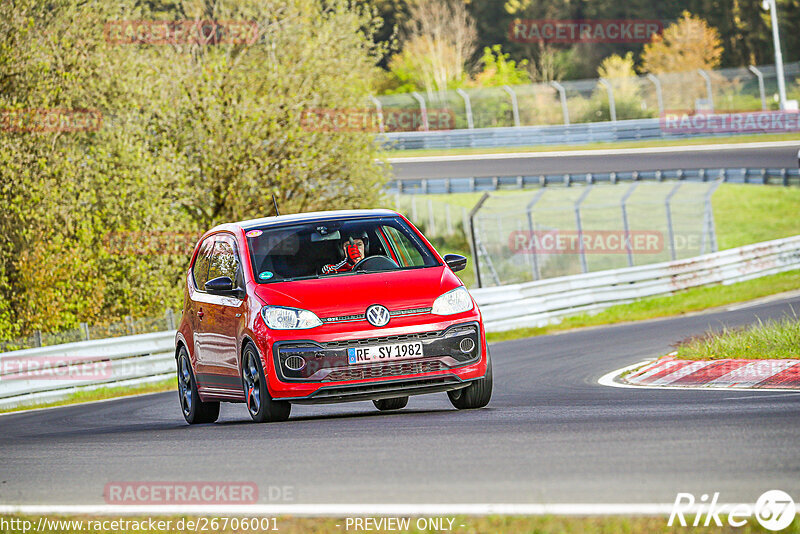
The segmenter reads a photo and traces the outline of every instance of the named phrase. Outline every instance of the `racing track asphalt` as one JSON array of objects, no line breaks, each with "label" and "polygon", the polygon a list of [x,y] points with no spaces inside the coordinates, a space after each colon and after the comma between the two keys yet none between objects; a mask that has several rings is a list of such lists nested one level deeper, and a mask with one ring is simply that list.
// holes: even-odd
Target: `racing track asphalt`
[{"label": "racing track asphalt", "polygon": [[400,413],[381,414],[369,403],[296,407],[287,423],[260,425],[251,423],[243,405],[224,405],[219,424],[189,427],[181,417],[175,392],[11,415],[0,416],[0,504],[102,504],[104,484],[115,481],[251,481],[258,484],[263,504],[287,504],[269,501],[269,486],[293,486],[293,503],[673,503],[677,492],[720,493],[720,502],[753,502],[764,490],[781,489],[798,496],[800,488],[800,393],[780,392],[624,389],[598,385],[597,380],[609,371],[667,352],[675,341],[722,325],[737,326],[800,309],[800,296],[727,311],[571,332],[492,345],[496,389],[491,404],[483,410],[458,412],[451,407],[444,393],[413,398]]},{"label": "racing track asphalt", "polygon": [[796,168],[798,164],[798,152],[800,141],[750,145],[710,146],[708,150],[695,147],[670,147],[640,150],[632,149],[601,151],[581,150],[578,156],[574,153],[471,155],[465,158],[461,157],[402,158],[390,159],[395,177],[401,179],[506,176],[572,173],[642,171],[665,169],[728,168]]}]

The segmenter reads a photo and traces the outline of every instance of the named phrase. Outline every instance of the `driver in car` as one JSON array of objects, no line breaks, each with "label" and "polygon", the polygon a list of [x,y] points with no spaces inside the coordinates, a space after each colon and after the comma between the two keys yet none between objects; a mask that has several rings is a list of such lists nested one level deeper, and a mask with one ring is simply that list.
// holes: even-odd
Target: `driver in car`
[{"label": "driver in car", "polygon": [[322,266],[322,275],[339,273],[350,272],[358,262],[367,257],[367,253],[369,241],[366,232],[361,232],[346,236],[340,241],[338,249],[343,259],[339,262]]}]

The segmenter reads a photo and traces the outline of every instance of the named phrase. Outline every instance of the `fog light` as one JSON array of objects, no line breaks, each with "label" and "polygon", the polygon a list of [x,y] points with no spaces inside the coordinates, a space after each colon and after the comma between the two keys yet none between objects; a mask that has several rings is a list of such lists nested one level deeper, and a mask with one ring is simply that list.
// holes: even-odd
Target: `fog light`
[{"label": "fog light", "polygon": [[294,371],[298,371],[304,368],[306,364],[305,358],[293,355],[286,358],[284,362],[284,366],[288,369]]},{"label": "fog light", "polygon": [[461,340],[459,345],[460,349],[464,353],[470,353],[475,348],[475,344],[473,340],[469,338],[465,338]]}]

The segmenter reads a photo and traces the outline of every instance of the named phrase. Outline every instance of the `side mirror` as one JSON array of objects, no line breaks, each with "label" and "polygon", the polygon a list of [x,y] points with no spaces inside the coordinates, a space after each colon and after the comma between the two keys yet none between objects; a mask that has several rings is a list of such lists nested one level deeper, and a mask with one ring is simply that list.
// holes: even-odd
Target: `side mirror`
[{"label": "side mirror", "polygon": [[453,254],[448,254],[444,256],[445,263],[450,267],[453,272],[457,272],[465,269],[467,265],[467,258],[461,255]]},{"label": "side mirror", "polygon": [[223,276],[207,281],[205,285],[205,290],[213,293],[225,291],[229,291],[234,289],[234,285],[232,279],[226,276]]}]

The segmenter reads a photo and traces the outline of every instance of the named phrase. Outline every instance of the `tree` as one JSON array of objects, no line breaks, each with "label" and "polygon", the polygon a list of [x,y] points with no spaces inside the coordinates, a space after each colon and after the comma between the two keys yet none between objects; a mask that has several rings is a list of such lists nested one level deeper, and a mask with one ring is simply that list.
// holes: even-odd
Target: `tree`
[{"label": "tree", "polygon": [[660,35],[653,35],[651,42],[644,46],[641,58],[642,62],[641,71],[655,74],[666,73],[692,71],[699,69],[711,70],[719,66],[723,52],[719,32],[708,24],[704,19],[691,15],[688,11],[684,11],[681,17],[677,22],[672,24]]},{"label": "tree", "polygon": [[477,40],[477,33],[475,23],[461,0],[417,0],[409,6],[410,17],[404,26],[403,35],[403,51],[390,61],[390,69],[397,71],[419,88],[431,94],[459,85],[466,79],[469,68],[467,64],[474,52]]}]

